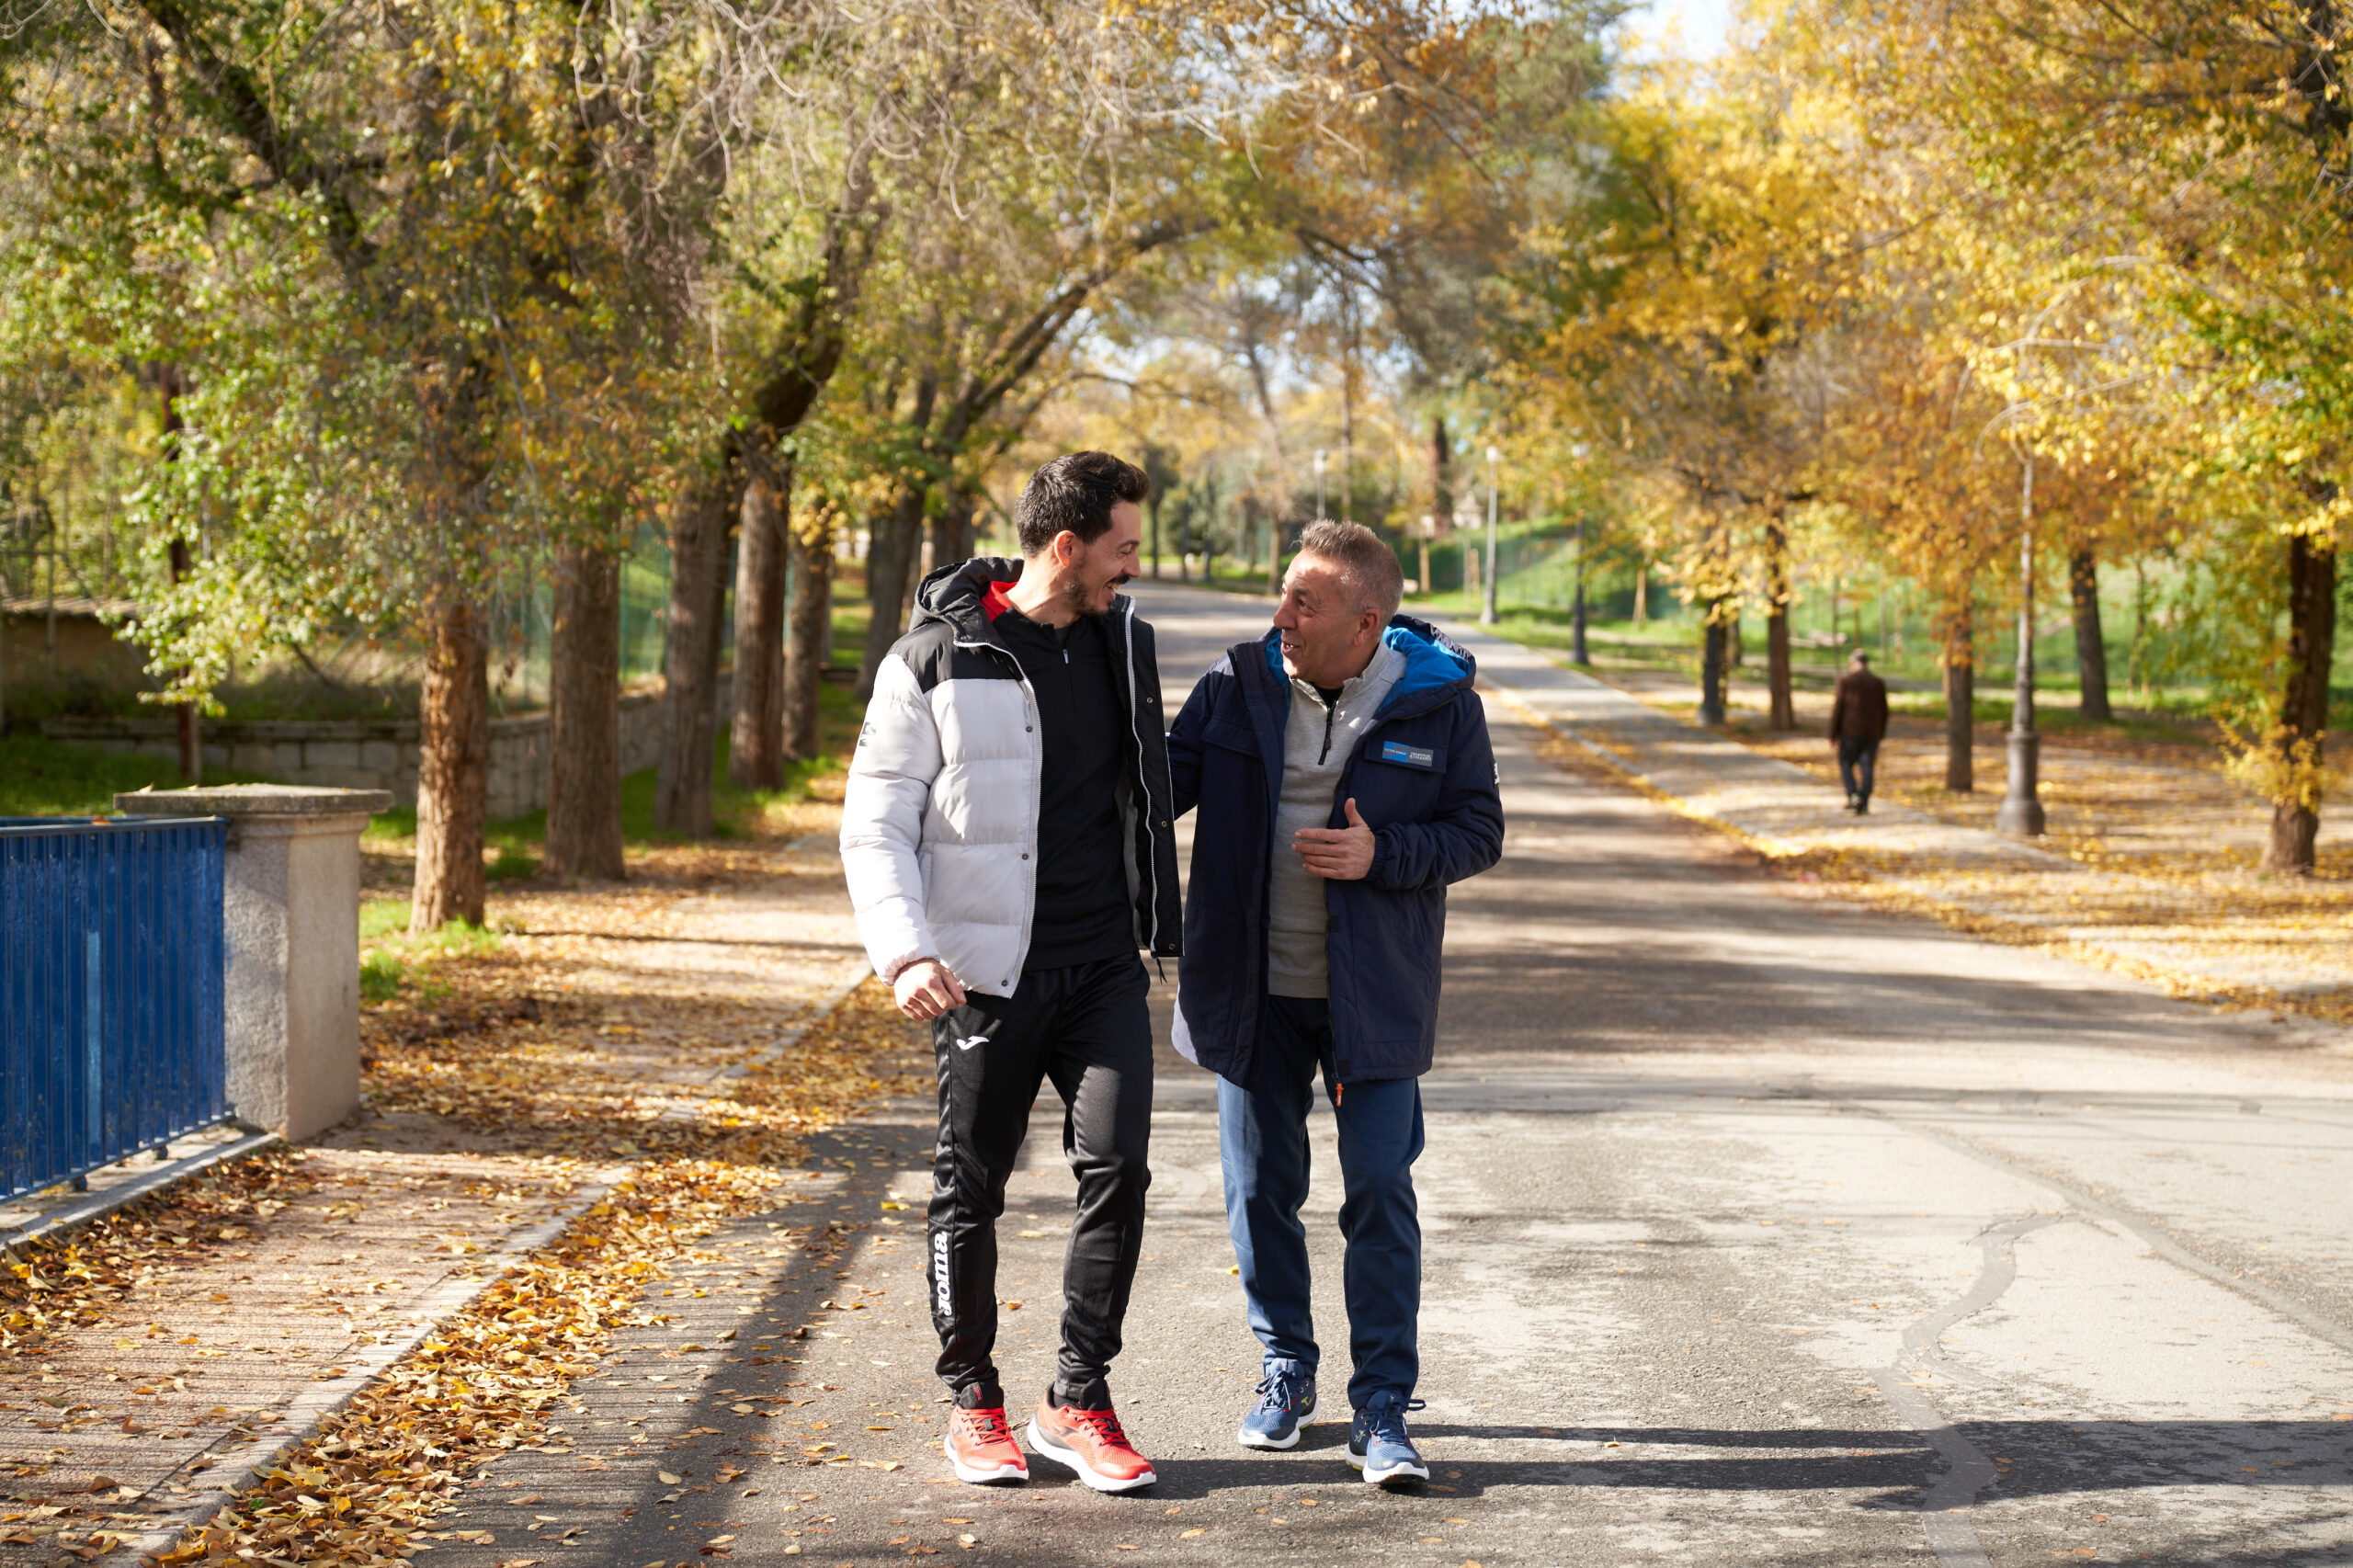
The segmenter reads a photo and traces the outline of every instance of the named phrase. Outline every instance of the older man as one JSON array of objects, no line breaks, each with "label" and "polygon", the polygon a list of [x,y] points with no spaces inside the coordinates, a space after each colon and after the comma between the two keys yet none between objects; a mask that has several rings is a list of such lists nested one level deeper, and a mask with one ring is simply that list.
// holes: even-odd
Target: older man
[{"label": "older man", "polygon": [[1394,553],[1363,526],[1327,520],[1306,529],[1267,635],[1233,647],[1197,687],[1168,738],[1176,810],[1199,809],[1184,926],[1176,1041],[1178,1051],[1219,1074],[1222,1158],[1230,1227],[1265,1375],[1237,1439],[1247,1448],[1290,1449],[1317,1406],[1306,1234],[1299,1217],[1310,1183],[1306,1119],[1319,1070],[1336,1117],[1343,1183],[1344,1283],[1353,1358],[1349,1460],[1373,1483],[1427,1479],[1405,1423],[1418,1375],[1419,1229],[1410,1170],[1425,1142],[1417,1080],[1433,1060],[1447,885],[1489,868],[1498,859],[1504,833],[1495,769],[1470,655],[1426,623],[1396,613],[1403,581]]}]

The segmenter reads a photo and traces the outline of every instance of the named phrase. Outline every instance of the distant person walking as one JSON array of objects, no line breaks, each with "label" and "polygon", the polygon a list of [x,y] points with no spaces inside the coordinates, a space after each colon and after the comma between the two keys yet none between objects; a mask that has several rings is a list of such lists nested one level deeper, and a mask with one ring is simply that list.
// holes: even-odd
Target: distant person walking
[{"label": "distant person walking", "polygon": [[1859,650],[1850,655],[1848,667],[1836,685],[1827,734],[1836,752],[1840,776],[1850,812],[1867,814],[1874,782],[1876,753],[1887,729],[1889,712],[1885,683],[1870,669],[1869,655]]}]

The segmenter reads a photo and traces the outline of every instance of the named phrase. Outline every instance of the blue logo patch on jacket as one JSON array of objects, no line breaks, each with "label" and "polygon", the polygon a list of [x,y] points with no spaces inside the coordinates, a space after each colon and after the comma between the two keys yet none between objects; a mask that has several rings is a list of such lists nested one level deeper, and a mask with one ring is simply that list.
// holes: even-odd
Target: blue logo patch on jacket
[{"label": "blue logo patch on jacket", "polygon": [[1422,769],[1435,769],[1437,766],[1436,753],[1432,748],[1410,745],[1403,742],[1390,741],[1382,744],[1379,753],[1380,761]]}]

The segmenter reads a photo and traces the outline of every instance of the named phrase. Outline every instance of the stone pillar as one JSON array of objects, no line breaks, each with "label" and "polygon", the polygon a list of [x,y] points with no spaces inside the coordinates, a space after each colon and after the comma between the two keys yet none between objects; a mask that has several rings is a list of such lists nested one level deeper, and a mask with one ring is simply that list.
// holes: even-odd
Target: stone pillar
[{"label": "stone pillar", "polygon": [[334,1126],[358,1108],[359,1073],[358,932],[359,836],[371,814],[390,808],[391,795],[381,790],[250,785],[119,794],[115,807],[126,815],[224,816],[231,821],[224,870],[226,1064],[230,1104],[240,1119],[298,1141]]}]

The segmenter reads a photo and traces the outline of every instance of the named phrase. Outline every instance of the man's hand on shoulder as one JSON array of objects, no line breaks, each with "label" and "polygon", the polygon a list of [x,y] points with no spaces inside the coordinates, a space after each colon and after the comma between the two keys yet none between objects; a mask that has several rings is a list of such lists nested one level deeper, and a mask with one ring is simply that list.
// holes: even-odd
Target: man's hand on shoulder
[{"label": "man's hand on shoulder", "polygon": [[920,1021],[935,1018],[967,1001],[964,988],[951,971],[937,960],[924,959],[906,965],[897,975],[894,984],[897,1006],[908,1018]]},{"label": "man's hand on shoulder", "polygon": [[1293,849],[1302,856],[1304,869],[1313,875],[1342,881],[1362,880],[1369,872],[1375,850],[1374,834],[1359,815],[1353,797],[1344,803],[1348,825],[1338,829],[1302,829],[1295,836]]}]

